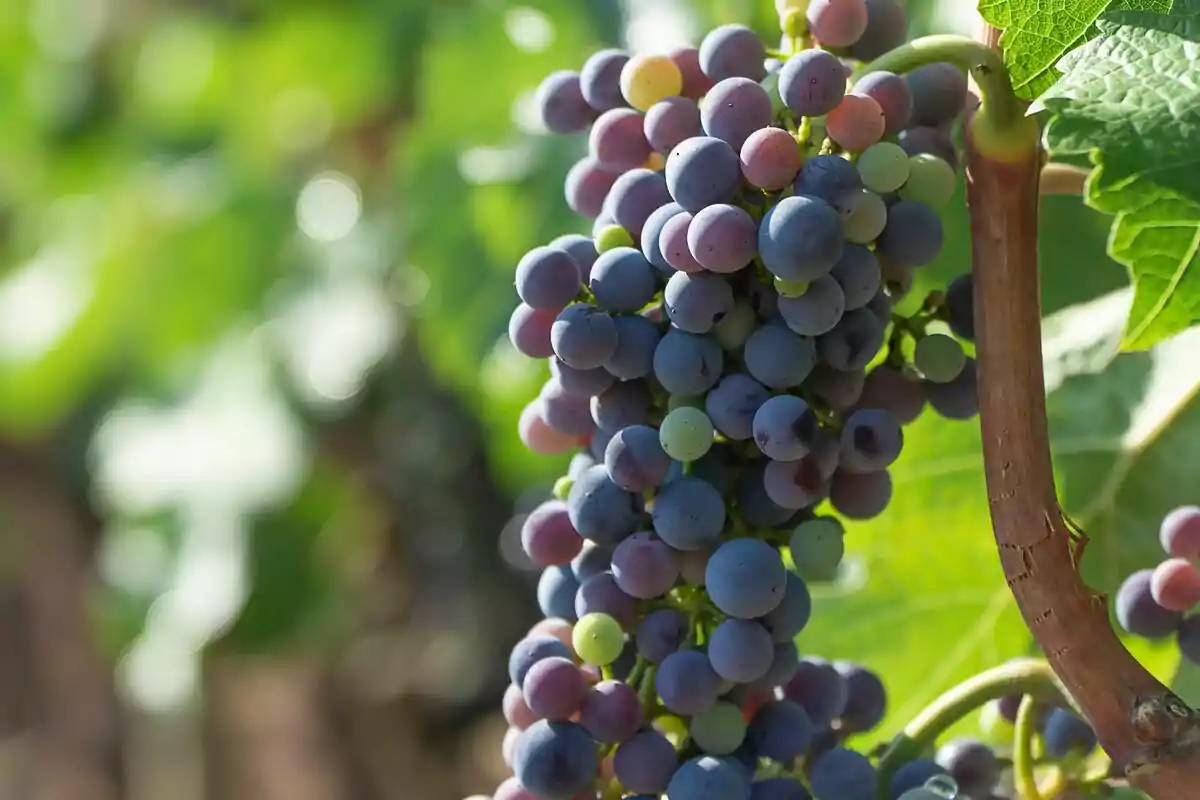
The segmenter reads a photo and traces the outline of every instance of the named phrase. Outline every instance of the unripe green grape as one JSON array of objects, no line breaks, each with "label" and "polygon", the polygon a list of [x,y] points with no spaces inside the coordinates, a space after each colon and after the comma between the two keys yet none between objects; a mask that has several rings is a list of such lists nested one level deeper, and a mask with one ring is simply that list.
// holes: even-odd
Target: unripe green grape
[{"label": "unripe green grape", "polygon": [[555,483],[552,494],[556,499],[564,501],[566,500],[574,483],[573,479],[564,475],[558,479]]},{"label": "unripe green grape", "polygon": [[845,238],[852,243],[867,244],[876,240],[885,228],[887,221],[887,206],[879,195],[867,189],[856,189],[837,197],[836,206],[843,219]]},{"label": "unripe green grape", "polygon": [[714,337],[725,351],[735,351],[741,348],[757,326],[757,318],[754,310],[746,301],[737,301],[730,312],[717,323],[713,330]]},{"label": "unripe green grape", "polygon": [[818,517],[803,522],[794,529],[789,542],[789,549],[792,561],[797,571],[804,579],[815,582],[827,582],[833,580],[844,555],[844,530],[841,523],[833,517]]},{"label": "unripe green grape", "polygon": [[665,714],[654,719],[653,726],[678,748],[689,735],[688,723],[683,719],[673,714]]},{"label": "unripe green grape", "polygon": [[690,726],[691,737],[701,749],[711,755],[726,755],[735,751],[742,743],[745,737],[747,727],[740,708],[732,703],[718,702],[709,708],[693,716]]},{"label": "unripe green grape", "polygon": [[590,613],[579,619],[572,630],[572,645],[577,655],[585,662],[597,666],[609,665],[619,657],[624,647],[624,634],[618,622],[610,616],[600,613]]},{"label": "unripe green grape", "polygon": [[932,154],[922,153],[910,157],[910,174],[904,186],[900,188],[899,194],[902,199],[918,201],[935,208],[945,205],[953,196],[957,183],[957,175],[952,167],[942,159]]},{"label": "unripe green grape", "polygon": [[797,298],[803,296],[807,291],[809,287],[809,283],[804,281],[796,281],[775,277],[773,282],[776,290],[780,296],[788,298]]},{"label": "unripe green grape", "polygon": [[676,409],[667,414],[660,426],[660,441],[665,452],[674,460],[687,463],[698,460],[706,454],[711,447],[715,431],[710,419],[705,412],[697,408],[687,406]]},{"label": "unripe green grape", "polygon": [[634,241],[630,233],[624,228],[618,225],[609,225],[600,230],[595,237],[595,247],[598,254],[620,247],[634,247]]},{"label": "unripe green grape", "polygon": [[960,343],[952,337],[939,333],[925,335],[917,342],[913,358],[916,368],[931,382],[944,384],[953,381],[960,375],[966,364],[966,356]]},{"label": "unripe green grape", "polygon": [[880,194],[896,191],[908,180],[910,169],[909,156],[899,145],[889,142],[877,142],[869,147],[860,154],[856,164],[864,185],[869,189]]}]

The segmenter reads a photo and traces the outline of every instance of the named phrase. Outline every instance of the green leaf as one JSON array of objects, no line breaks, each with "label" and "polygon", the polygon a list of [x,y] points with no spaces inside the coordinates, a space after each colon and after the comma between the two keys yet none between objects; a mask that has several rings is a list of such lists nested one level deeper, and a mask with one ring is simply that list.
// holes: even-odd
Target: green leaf
[{"label": "green leaf", "polygon": [[[906,431],[905,455],[894,469],[895,497],[886,514],[874,522],[847,524],[848,566],[842,586],[816,587],[814,620],[797,641],[802,652],[858,660],[881,672],[891,696],[889,715],[875,737],[890,737],[942,691],[1009,657],[1034,653],[1034,645],[1002,575],[990,527],[977,423],[949,423],[928,412]],[[1121,332],[1132,294],[1127,289],[1047,318],[1045,329],[1049,411],[1063,509],[1092,536],[1084,561],[1084,576],[1097,590],[1112,591],[1125,575],[1163,558],[1156,539],[1160,518],[1169,508],[1195,496],[1193,474],[1179,466],[1195,459],[1200,435],[1200,361],[1188,355],[1200,345],[1200,330],[1143,353],[1119,354]],[[1174,642],[1151,643],[1130,638],[1126,645],[1159,678],[1169,681],[1179,661]]]},{"label": "green leaf", "polygon": [[979,12],[987,22],[1003,31],[1000,42],[1017,94],[1024,99],[1033,99],[1051,86],[1056,78],[1055,64],[1061,58],[1095,34],[1094,23],[1107,10],[1132,9],[1165,13],[1170,10],[1170,0],[1080,0],[1069,4],[1048,0],[979,0]]},{"label": "green leaf", "polygon": [[1045,132],[1048,147],[1055,156],[1086,154],[1097,167],[1085,194],[1089,205],[1116,216],[1109,243],[1109,255],[1129,268],[1137,292],[1122,345],[1126,349],[1145,349],[1200,322],[1200,270],[1195,261],[1200,240],[1200,161],[1195,157],[1194,132],[1200,124],[1200,1],[1181,0],[1172,16],[1131,10],[1106,15],[1096,24],[1101,35],[1060,61],[1064,75],[1037,103],[1053,114]]}]

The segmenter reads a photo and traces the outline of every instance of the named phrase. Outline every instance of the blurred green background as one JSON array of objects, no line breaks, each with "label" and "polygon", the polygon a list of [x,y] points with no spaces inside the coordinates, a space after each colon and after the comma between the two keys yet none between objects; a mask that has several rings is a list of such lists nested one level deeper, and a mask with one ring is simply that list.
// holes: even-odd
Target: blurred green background
[{"label": "blurred green background", "polygon": [[[295,800],[451,798],[491,789],[502,778],[500,702],[507,650],[534,620],[533,581],[515,538],[522,512],[541,500],[563,463],[525,454],[515,434],[517,413],[545,379],[544,365],[518,357],[506,340],[514,264],[528,248],[588,225],[562,203],[561,180],[585,142],[542,135],[530,99],[540,77],[610,45],[659,50],[698,38],[716,22],[744,21],[775,38],[771,0],[175,0],[6,0],[0,13],[0,798]],[[1030,646],[999,574],[986,524],[975,426],[924,421],[911,432],[895,514],[850,534],[858,581],[818,595],[818,617],[803,649],[863,659],[883,670],[896,701],[887,728],[954,681]],[[1112,324],[1087,312],[1088,342],[1064,345],[1063,390],[1051,398],[1057,433],[1079,422],[1079,402],[1107,413],[1090,416],[1062,464],[1073,508],[1094,508],[1093,527],[1146,526],[1174,496],[1123,490],[1129,452],[1144,453],[1180,420],[1200,426],[1188,389],[1151,437],[1138,443],[1127,436],[1160,356],[1110,365]],[[1068,198],[1046,206],[1046,307],[1052,311],[1121,287],[1126,277],[1103,253],[1106,222]],[[923,271],[929,287],[968,267],[966,220],[959,201],[947,214],[948,244],[940,264]],[[971,19],[959,2],[910,7],[913,33],[960,28]],[[1146,548],[1108,547],[1104,576],[1149,559]],[[1175,668],[1170,652],[1144,651],[1161,672]],[[1178,477],[1177,452],[1159,473]]]}]

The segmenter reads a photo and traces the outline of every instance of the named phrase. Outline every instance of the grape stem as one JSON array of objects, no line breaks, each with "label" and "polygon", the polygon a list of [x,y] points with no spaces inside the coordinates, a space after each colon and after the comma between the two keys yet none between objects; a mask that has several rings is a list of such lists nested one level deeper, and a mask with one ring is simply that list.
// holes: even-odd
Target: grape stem
[{"label": "grape stem", "polygon": [[1037,784],[1034,769],[1033,741],[1036,734],[1036,723],[1038,702],[1032,695],[1027,695],[1021,700],[1015,722],[1013,744],[1013,778],[1018,797],[1024,800],[1044,800]]},{"label": "grape stem", "polygon": [[[1005,576],[1028,627],[1051,666],[1098,735],[1101,744],[1134,785],[1157,800],[1194,800],[1200,781],[1200,715],[1190,709],[1134,659],[1112,630],[1106,597],[1089,589],[1078,572],[1076,539],[1058,504],[1049,446],[1041,345],[1041,315],[1037,249],[1039,180],[1043,164],[1037,129],[1021,132],[1025,139],[999,156],[980,139],[978,126],[967,124],[967,196],[971,221],[981,428],[987,490],[994,531]],[[997,45],[1000,31],[986,25],[983,38],[989,48]],[[980,63],[997,64],[997,57],[975,56]]]}]

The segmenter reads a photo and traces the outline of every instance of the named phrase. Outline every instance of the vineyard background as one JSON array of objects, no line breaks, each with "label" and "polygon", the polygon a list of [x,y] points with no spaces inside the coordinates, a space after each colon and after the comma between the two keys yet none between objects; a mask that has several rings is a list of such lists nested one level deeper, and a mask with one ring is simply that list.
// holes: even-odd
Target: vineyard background
[{"label": "vineyard background", "polygon": [[[662,50],[720,22],[743,21],[768,34],[778,26],[771,0],[543,0],[519,4],[489,0],[177,0],[7,0],[0,29],[0,800],[36,797],[300,800],[451,798],[492,788],[502,776],[500,706],[506,651],[534,620],[533,581],[515,537],[521,514],[543,497],[564,464],[525,453],[515,434],[517,413],[544,380],[544,366],[518,357],[505,338],[515,263],[528,248],[585,225],[561,203],[561,180],[584,142],[540,135],[530,97],[540,78],[608,45]],[[882,737],[946,686],[1031,646],[1002,579],[988,532],[976,424],[922,420],[909,433],[895,505],[882,519],[849,530],[852,576],[822,597],[806,638],[828,657],[855,656],[883,672],[895,697]],[[1114,294],[1050,327],[1051,405],[1065,507],[1097,537],[1087,569],[1094,585],[1110,590],[1131,569],[1153,562],[1155,520],[1170,504],[1194,499],[1195,471],[1181,476],[1179,443],[1199,421],[1195,375],[1178,343],[1111,362],[1128,299]],[[1102,297],[1128,282],[1123,269],[1103,254],[1109,220],[1067,196],[1043,203],[1046,313]],[[966,214],[960,199],[946,212],[947,243],[937,264],[924,268],[914,298],[969,267]],[[953,17],[924,2],[910,3],[911,33],[971,29],[957,1]],[[1139,643],[1138,655],[1169,679],[1177,653]],[[1144,411],[1166,372],[1177,379],[1157,407]]]}]

